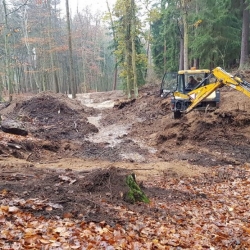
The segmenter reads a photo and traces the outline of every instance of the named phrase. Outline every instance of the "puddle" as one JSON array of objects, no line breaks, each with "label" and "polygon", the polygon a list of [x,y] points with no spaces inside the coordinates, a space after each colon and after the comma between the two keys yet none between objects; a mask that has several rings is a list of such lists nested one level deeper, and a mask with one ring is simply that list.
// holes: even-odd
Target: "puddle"
[{"label": "puddle", "polygon": [[[123,141],[123,137],[126,136],[130,127],[130,125],[120,125],[115,124],[111,125],[104,127],[97,126],[99,130],[99,132],[95,134],[93,134],[87,137],[88,140],[95,143],[108,143],[109,148],[110,147],[113,147],[122,142]],[[99,121],[101,117],[97,118],[97,121],[93,121],[95,122],[97,122]],[[92,121],[94,120],[92,116]]]},{"label": "puddle", "polygon": [[149,150],[148,151],[149,153],[154,154],[158,151],[154,148],[147,146],[142,142],[134,139],[132,139],[133,141],[143,149]]},{"label": "puddle", "polygon": [[93,124],[94,125],[99,129],[100,129],[100,122],[99,122],[102,116],[100,115],[96,116],[89,117],[87,118],[89,123]]},{"label": "puddle", "polygon": [[105,101],[100,103],[92,103],[94,102],[86,104],[85,104],[86,106],[99,109],[113,108],[114,106],[114,101],[110,100],[107,100],[109,101]]},{"label": "puddle", "polygon": [[[102,127],[100,123],[101,117],[103,116],[99,115],[98,116],[88,117],[88,121],[96,126],[99,130],[99,132],[95,134],[89,135],[86,139],[94,143],[107,143],[107,147],[115,147],[115,146],[124,142],[124,139],[129,139],[127,136],[128,132],[131,127],[131,124],[126,125],[122,124],[113,124],[108,126]],[[120,155],[124,160],[130,160],[138,162],[143,162],[145,161],[145,157],[137,152],[131,150],[129,150],[133,152],[121,152]],[[146,149],[149,153],[154,154],[157,150],[151,147],[146,146],[143,142],[130,138],[136,145],[142,149]]]},{"label": "puddle", "polygon": [[124,153],[120,154],[122,157],[122,159],[127,160],[132,160],[138,162],[143,162],[145,161],[145,157],[141,155],[140,154],[135,152],[136,153],[130,153],[122,154]]},{"label": "puddle", "polygon": [[[148,153],[155,153],[156,151],[155,149],[147,146],[142,142],[136,140],[132,138],[127,137],[129,130],[131,129],[132,123],[128,124],[114,124],[103,127],[100,122],[102,116],[100,113],[98,116],[94,116],[88,117],[88,121],[94,125],[99,129],[99,132],[94,134],[89,135],[86,139],[87,140],[94,143],[102,143],[106,144],[106,147],[114,147],[120,144],[124,143],[124,141],[129,139],[139,147],[137,148],[146,149]],[[114,100],[104,100],[102,94],[100,93],[93,95],[93,93],[82,94],[77,96],[77,98],[83,105],[94,108],[98,109],[102,109],[111,108],[114,106]],[[120,155],[124,160],[132,160],[137,162],[141,162],[145,161],[145,157],[136,151],[134,147],[129,150],[130,146],[128,144],[128,152],[121,152]],[[95,96],[95,99],[91,98]],[[139,120],[138,116],[136,119]]]}]

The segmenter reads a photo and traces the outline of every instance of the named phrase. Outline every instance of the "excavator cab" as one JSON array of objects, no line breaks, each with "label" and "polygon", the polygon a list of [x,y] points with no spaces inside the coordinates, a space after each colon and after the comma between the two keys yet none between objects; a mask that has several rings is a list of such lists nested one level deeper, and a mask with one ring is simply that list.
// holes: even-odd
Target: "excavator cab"
[{"label": "excavator cab", "polygon": [[179,71],[178,73],[177,90],[178,92],[186,94],[187,93],[198,87],[203,86],[208,84],[208,82],[209,82],[207,78],[210,72],[209,70],[195,70],[197,71],[192,70],[193,71],[189,70],[185,71]]},{"label": "excavator cab", "polygon": [[[194,69],[189,70],[181,70],[176,73],[166,73],[163,78],[161,86],[161,96],[165,97],[171,94],[171,109],[173,112],[173,116],[175,120],[181,117],[182,113],[186,111],[191,104],[191,100],[197,89],[205,86],[209,84],[213,81],[212,77],[210,70],[206,69],[200,69],[198,70]],[[201,102],[194,108],[201,110],[213,110],[219,106],[220,99],[220,95],[219,90],[216,90]]]},{"label": "excavator cab", "polygon": [[[186,111],[191,104],[191,99],[196,97],[195,96],[198,89],[207,85],[211,83],[213,80],[210,70],[206,69],[200,69],[198,70],[194,69],[189,70],[182,70],[178,72],[177,88],[173,95],[171,99],[171,110],[173,111],[173,115],[175,119],[180,118],[182,113]],[[220,94],[219,90],[216,90],[198,104],[195,108],[197,110],[213,110],[219,107],[220,99]],[[193,84],[189,83],[192,78]]]}]

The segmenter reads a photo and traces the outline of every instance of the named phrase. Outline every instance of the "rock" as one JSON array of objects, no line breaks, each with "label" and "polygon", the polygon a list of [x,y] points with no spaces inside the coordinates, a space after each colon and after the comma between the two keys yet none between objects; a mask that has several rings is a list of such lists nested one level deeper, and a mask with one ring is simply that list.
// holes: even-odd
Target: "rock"
[{"label": "rock", "polygon": [[7,133],[19,135],[24,136],[28,135],[27,129],[26,131],[23,127],[23,124],[19,122],[12,120],[8,120],[10,119],[6,120],[5,120],[1,122],[1,127],[2,131]]}]

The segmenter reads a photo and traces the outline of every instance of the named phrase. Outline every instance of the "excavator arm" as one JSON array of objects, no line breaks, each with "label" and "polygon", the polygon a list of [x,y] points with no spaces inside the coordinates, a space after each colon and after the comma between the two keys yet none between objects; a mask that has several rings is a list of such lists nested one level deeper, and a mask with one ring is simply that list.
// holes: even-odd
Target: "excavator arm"
[{"label": "excavator arm", "polygon": [[187,108],[185,112],[187,113],[191,111],[202,101],[219,88],[224,86],[225,85],[237,90],[243,93],[249,97],[250,99],[250,83],[247,82],[236,76],[234,76],[220,68],[221,67],[217,67],[213,70],[212,71],[212,75],[217,79],[215,83],[212,83],[205,86],[199,87],[191,91],[187,94],[185,94],[177,95],[183,98],[187,98],[191,101],[191,105]]}]

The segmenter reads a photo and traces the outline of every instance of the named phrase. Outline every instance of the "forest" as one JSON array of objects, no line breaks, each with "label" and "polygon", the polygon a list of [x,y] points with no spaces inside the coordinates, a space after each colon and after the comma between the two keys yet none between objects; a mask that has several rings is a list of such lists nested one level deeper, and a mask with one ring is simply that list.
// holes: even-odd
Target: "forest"
[{"label": "forest", "polygon": [[49,90],[59,93],[72,94],[80,93],[118,89],[124,90],[129,97],[138,95],[138,87],[161,78],[164,72],[190,68],[191,67],[212,69],[218,66],[228,69],[237,68],[246,69],[249,65],[249,9],[250,1],[216,0],[207,1],[201,0],[182,0],[178,1],[168,0],[117,0],[113,6],[106,0],[107,10],[102,13],[95,13],[88,7],[73,13],[70,10],[70,0],[66,0],[65,5],[66,11],[61,8],[62,4],[59,0],[12,0],[8,1],[4,0],[0,6],[1,16],[1,76],[0,81],[1,99],[7,96],[10,100],[13,94],[20,93],[36,93]]}]

